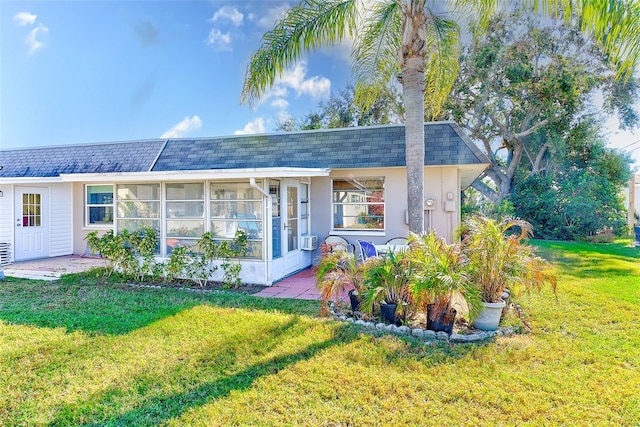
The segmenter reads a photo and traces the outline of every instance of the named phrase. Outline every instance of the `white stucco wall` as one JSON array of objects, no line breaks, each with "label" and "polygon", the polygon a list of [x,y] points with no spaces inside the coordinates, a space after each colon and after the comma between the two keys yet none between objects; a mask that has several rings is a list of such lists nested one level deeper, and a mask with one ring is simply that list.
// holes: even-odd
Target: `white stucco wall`
[{"label": "white stucco wall", "polygon": [[[311,233],[318,235],[320,240],[330,234],[343,236],[355,244],[357,239],[367,240],[377,244],[382,244],[393,237],[406,237],[408,233],[408,227],[405,222],[405,213],[408,206],[407,201],[406,168],[381,168],[377,169],[345,169],[332,171],[329,177],[312,178],[311,194],[312,212],[312,228]],[[358,177],[380,177],[385,176],[385,231],[370,230],[354,231],[332,230],[331,178]],[[456,167],[425,167],[425,196],[436,198],[435,208],[430,213],[425,210],[425,229],[430,225],[439,235],[443,236],[450,242],[456,237],[454,232],[460,223],[460,182],[459,173]],[[452,198],[451,203],[446,203],[448,194]]]}]

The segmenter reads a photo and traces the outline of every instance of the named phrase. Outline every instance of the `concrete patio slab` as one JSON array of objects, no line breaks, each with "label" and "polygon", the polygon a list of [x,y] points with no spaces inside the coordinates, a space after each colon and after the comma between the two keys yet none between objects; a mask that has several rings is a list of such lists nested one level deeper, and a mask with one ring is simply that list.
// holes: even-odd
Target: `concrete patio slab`
[{"label": "concrete patio slab", "polygon": [[104,267],[108,265],[108,261],[106,259],[73,255],[17,262],[3,266],[3,271],[5,276],[10,277],[44,280],[57,280],[63,274],[82,272],[95,267]]}]

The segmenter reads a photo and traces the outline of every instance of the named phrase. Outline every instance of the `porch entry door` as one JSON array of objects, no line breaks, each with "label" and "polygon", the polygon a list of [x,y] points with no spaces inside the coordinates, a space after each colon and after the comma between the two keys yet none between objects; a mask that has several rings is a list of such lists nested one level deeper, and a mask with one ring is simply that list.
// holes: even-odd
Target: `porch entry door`
[{"label": "porch entry door", "polygon": [[300,257],[300,230],[299,226],[300,222],[299,193],[298,182],[285,182],[282,194],[282,222],[283,226],[282,251],[285,263],[285,274],[291,273],[299,269]]},{"label": "porch entry door", "polygon": [[15,220],[14,227],[15,231],[14,246],[14,255],[15,261],[48,257],[50,253],[49,250],[49,190],[46,188],[32,187],[15,187]]}]

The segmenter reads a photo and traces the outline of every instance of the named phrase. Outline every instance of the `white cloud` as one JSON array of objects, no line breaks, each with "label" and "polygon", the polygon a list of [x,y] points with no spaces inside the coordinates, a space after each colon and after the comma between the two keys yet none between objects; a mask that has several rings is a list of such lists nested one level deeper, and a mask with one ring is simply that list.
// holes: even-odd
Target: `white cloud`
[{"label": "white cloud", "polygon": [[231,37],[230,33],[222,33],[219,29],[213,28],[210,32],[208,37],[206,41],[207,45],[212,46],[215,50],[226,51],[232,51],[231,42]]},{"label": "white cloud", "polygon": [[233,135],[242,135],[249,134],[264,133],[265,131],[264,119],[261,117],[259,117],[254,120],[246,124],[242,130],[236,130]]},{"label": "white cloud", "polygon": [[293,69],[286,70],[280,78],[276,80],[275,85],[278,86],[282,86],[291,88],[295,91],[297,96],[305,95],[309,95],[315,98],[324,97],[330,95],[331,81],[325,77],[315,76],[310,78],[306,78],[306,61],[299,61]]},{"label": "white cloud", "polygon": [[174,138],[181,137],[190,132],[200,129],[202,125],[201,119],[196,115],[191,117],[187,116],[180,122],[162,134],[159,138]]},{"label": "white cloud", "polygon": [[279,109],[284,110],[288,107],[289,103],[285,99],[281,98],[276,98],[271,102],[271,106]]},{"label": "white cloud", "polygon": [[[262,16],[257,19],[256,24],[260,27],[266,29],[272,29],[276,21],[277,21],[284,17],[286,13],[291,7],[288,3],[284,3],[266,11]],[[255,19],[257,17],[254,15],[250,16]]]},{"label": "white cloud", "polygon": [[212,22],[228,21],[232,23],[235,27],[242,25],[244,16],[237,8],[229,6],[224,6],[215,12],[213,16],[210,20]]},{"label": "white cloud", "polygon": [[19,12],[13,17],[13,21],[17,22],[17,24],[22,26],[31,25],[35,23],[37,17],[38,16],[29,12]]},{"label": "white cloud", "polygon": [[30,31],[25,38],[25,43],[29,49],[29,53],[31,54],[44,47],[44,42],[40,40],[40,37],[48,32],[48,28],[41,23],[39,23],[37,27]]},{"label": "white cloud", "polygon": [[270,99],[274,99],[270,105],[278,107],[284,102],[288,102],[284,99],[288,96],[290,88],[294,91],[297,96],[308,95],[314,98],[328,98],[331,90],[331,81],[325,77],[317,76],[306,78],[306,61],[299,61],[293,69],[289,69],[284,71],[282,76],[277,79],[271,88],[266,91],[257,104],[265,102]]}]

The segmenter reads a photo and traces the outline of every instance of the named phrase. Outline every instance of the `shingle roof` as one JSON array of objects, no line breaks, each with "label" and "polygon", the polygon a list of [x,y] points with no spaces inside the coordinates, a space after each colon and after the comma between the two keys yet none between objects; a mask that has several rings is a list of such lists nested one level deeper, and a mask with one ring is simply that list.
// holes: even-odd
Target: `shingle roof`
[{"label": "shingle roof", "polygon": [[[159,171],[286,167],[327,168],[332,169],[405,166],[404,125],[394,125],[258,135],[250,135],[196,139],[172,139],[167,142],[159,140],[119,143],[51,147],[6,151],[0,151],[0,164],[5,167],[0,172],[0,177],[52,177],[60,174],[126,172]],[[438,122],[425,124],[425,137],[426,147],[425,164],[429,166],[467,164],[481,164],[490,162],[454,122]]]},{"label": "shingle roof", "polygon": [[[261,135],[253,135],[199,139],[170,140],[153,167],[153,171],[190,170],[278,167],[298,167],[339,169],[346,168],[405,166],[405,126],[392,126],[379,126]],[[425,165],[481,164],[490,162],[454,122],[438,122],[425,124],[425,136],[426,146]]]},{"label": "shingle roof", "polygon": [[120,143],[74,145],[0,151],[0,165],[4,166],[0,173],[0,177],[55,177],[61,174],[129,172],[139,172],[148,171],[163,145],[164,141],[157,140],[153,141],[141,141]]}]

